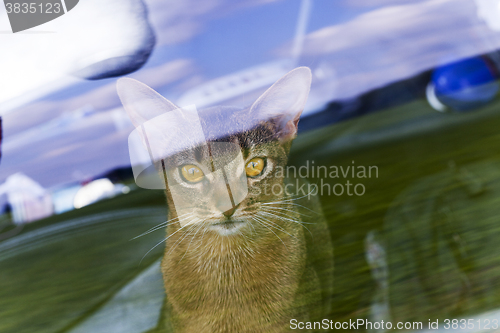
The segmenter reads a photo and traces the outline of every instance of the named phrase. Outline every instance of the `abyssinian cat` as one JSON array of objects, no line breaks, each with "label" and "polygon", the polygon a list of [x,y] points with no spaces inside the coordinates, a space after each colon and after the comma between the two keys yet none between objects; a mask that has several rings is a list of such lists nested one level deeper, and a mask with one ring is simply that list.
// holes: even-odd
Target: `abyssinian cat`
[{"label": "abyssinian cat", "polygon": [[[283,76],[248,108],[214,107],[202,111],[198,114],[183,111],[150,88],[136,80],[125,78],[119,80],[117,86],[119,96],[134,125],[144,130],[141,138],[150,151],[158,170],[165,178],[168,212],[166,248],[161,267],[167,296],[162,330],[178,332],[284,332],[290,330],[292,318],[301,321],[328,318],[333,280],[333,251],[328,228],[323,218],[317,198],[296,194],[296,184],[283,176],[292,142],[296,136],[299,119],[309,94],[311,79],[310,68],[300,67]],[[154,123],[169,112],[171,117],[146,136],[145,123]],[[205,142],[193,140],[198,134],[202,130]]]}]

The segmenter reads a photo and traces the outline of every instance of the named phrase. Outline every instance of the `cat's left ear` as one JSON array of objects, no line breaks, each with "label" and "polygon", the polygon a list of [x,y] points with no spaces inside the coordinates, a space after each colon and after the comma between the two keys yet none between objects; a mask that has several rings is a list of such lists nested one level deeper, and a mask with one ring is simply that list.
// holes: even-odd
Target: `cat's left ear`
[{"label": "cat's left ear", "polygon": [[143,83],[131,78],[120,78],[117,82],[117,91],[120,99],[126,111],[135,127],[139,127],[144,123],[167,112],[178,109],[178,107],[151,88]]},{"label": "cat's left ear", "polygon": [[252,106],[250,110],[250,115],[265,120],[271,120],[275,122],[277,126],[277,134],[281,142],[287,142],[295,138],[297,134],[298,123],[302,112],[307,101],[310,89],[312,77],[309,67],[298,67],[286,74],[275,83],[262,95],[257,100]]}]

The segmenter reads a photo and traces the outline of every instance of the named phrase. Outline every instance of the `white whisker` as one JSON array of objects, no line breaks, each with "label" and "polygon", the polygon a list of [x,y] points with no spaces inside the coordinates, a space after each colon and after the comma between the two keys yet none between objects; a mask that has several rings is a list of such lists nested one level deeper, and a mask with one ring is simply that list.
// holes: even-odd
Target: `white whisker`
[{"label": "white whisker", "polygon": [[180,231],[184,228],[188,226],[189,224],[184,225],[186,226],[181,227],[181,228],[170,235],[163,239],[159,242],[144,255],[141,260],[139,264],[141,264],[145,257],[154,249],[164,242],[166,242],[170,237],[174,235],[178,232]]},{"label": "white whisker", "polygon": [[316,224],[314,223],[301,221],[288,214],[283,212],[279,210],[277,211],[270,207],[261,207],[261,210],[272,214],[284,214],[282,215],[276,215],[279,216],[285,216],[291,219],[293,219],[297,222],[303,224]]},{"label": "white whisker", "polygon": [[192,237],[184,254],[181,259],[180,259],[178,263],[180,263],[186,254],[189,250],[190,247],[193,240],[204,225],[203,224],[204,220],[200,222],[200,225]]},{"label": "white whisker", "polygon": [[249,219],[248,222],[253,230],[254,237],[256,234],[257,234],[254,226],[253,225],[253,224]]},{"label": "white whisker", "polygon": [[[204,236],[208,229],[204,224],[204,230],[200,238],[203,239]],[[202,244],[202,242],[199,242],[199,245],[195,248],[192,250],[194,251],[199,248]]]},{"label": "white whisker", "polygon": [[[278,237],[285,247],[288,252],[288,247],[287,249],[286,245],[280,237],[271,229],[267,226],[258,220],[256,219],[254,220],[258,222],[258,223],[262,225],[268,229],[277,237]],[[251,218],[254,219],[254,217]]]},{"label": "white whisker", "polygon": [[189,224],[190,227],[186,230],[184,232],[179,238],[173,245],[171,249],[164,255],[166,256],[176,248],[189,234],[189,233],[196,225],[194,224],[201,220],[199,219],[196,220]]},{"label": "white whisker", "polygon": [[261,207],[264,208],[270,209],[281,210],[286,211],[299,214],[307,217],[312,217],[309,215],[303,214],[297,211],[280,207],[277,207],[272,205],[268,205],[268,206]]},{"label": "white whisker", "polygon": [[281,200],[272,202],[262,203],[265,204],[276,203],[280,203],[285,202],[298,200],[304,198],[308,196],[310,196],[310,194],[314,191],[312,191],[307,194],[303,196],[297,198],[293,198],[293,196],[291,199]]},{"label": "white whisker", "polygon": [[304,222],[292,219],[287,218],[279,215],[275,214],[269,212],[261,211],[262,214],[267,215],[269,216],[278,218],[282,220],[286,220],[291,222],[296,223],[300,225],[306,229],[311,235],[312,236],[313,236],[311,232],[304,224]]},{"label": "white whisker", "polygon": [[132,240],[134,240],[138,238],[146,235],[155,231],[156,231],[165,227],[169,224],[182,217],[188,215],[188,217],[194,213],[190,212],[185,214],[184,214],[174,218],[168,220],[161,223],[156,226],[137,236],[131,239]]},{"label": "white whisker", "polygon": [[263,216],[259,216],[260,221],[266,223],[266,225],[267,225],[281,231],[285,233],[293,238],[297,238],[296,237],[287,232],[285,229],[273,222],[267,219]]},{"label": "white whisker", "polygon": [[292,202],[286,202],[278,201],[276,202],[262,203],[262,205],[267,205],[275,207],[275,205],[279,205],[283,204],[297,206],[297,207],[301,207],[315,214],[319,215],[320,213],[317,212],[305,206]]}]

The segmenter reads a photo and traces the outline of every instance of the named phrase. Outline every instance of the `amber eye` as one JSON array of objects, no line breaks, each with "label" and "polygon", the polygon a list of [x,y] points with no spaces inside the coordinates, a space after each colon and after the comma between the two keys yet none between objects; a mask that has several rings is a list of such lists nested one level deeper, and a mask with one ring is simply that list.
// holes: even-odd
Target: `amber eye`
[{"label": "amber eye", "polygon": [[264,160],[261,158],[256,157],[256,158],[251,159],[246,165],[245,170],[246,170],[246,174],[251,177],[254,177],[258,175],[263,171],[265,164]]},{"label": "amber eye", "polygon": [[181,167],[181,173],[185,180],[191,183],[195,183],[200,181],[204,178],[204,174],[202,170],[198,167],[194,165],[185,165]]}]

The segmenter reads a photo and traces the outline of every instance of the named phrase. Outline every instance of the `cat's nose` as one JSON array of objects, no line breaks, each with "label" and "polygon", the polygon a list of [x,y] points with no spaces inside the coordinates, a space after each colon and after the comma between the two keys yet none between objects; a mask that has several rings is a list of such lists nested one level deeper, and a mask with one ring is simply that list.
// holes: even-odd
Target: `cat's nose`
[{"label": "cat's nose", "polygon": [[230,218],[234,213],[238,207],[239,205],[240,204],[233,206],[234,207],[224,212],[223,211],[223,215],[227,218]]}]

